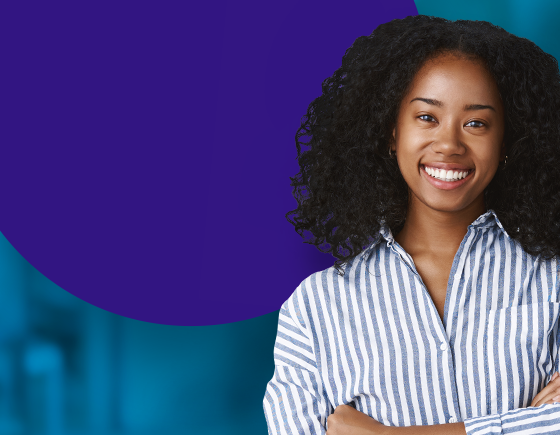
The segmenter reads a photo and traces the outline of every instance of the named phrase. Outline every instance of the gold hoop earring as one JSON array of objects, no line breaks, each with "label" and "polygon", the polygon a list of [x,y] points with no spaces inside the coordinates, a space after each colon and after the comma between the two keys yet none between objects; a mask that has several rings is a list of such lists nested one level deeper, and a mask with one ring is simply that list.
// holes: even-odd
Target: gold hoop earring
[{"label": "gold hoop earring", "polygon": [[503,162],[503,167],[505,168],[507,163],[508,157],[506,154],[504,161]]},{"label": "gold hoop earring", "polygon": [[390,147],[389,150],[389,156],[390,158],[394,158],[395,154],[396,155]]}]

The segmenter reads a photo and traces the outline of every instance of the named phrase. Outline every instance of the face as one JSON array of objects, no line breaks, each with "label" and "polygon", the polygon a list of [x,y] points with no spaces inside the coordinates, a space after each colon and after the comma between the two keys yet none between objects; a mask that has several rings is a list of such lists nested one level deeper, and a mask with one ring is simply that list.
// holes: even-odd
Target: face
[{"label": "face", "polygon": [[410,201],[434,210],[449,212],[456,212],[469,208],[477,207],[484,211],[484,190],[495,175],[499,163],[505,156],[503,107],[497,86],[490,74],[481,63],[451,55],[441,55],[423,66],[413,80],[410,91],[402,100],[391,146],[396,153],[399,168],[409,188]]}]

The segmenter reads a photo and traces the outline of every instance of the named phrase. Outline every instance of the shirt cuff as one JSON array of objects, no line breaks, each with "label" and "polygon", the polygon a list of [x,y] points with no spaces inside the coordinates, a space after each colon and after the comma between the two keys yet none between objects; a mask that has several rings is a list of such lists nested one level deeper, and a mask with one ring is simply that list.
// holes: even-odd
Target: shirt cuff
[{"label": "shirt cuff", "polygon": [[498,413],[493,415],[490,415],[478,417],[475,417],[464,420],[465,429],[467,435],[485,435],[489,434],[496,435],[502,435],[502,422],[501,417]]}]

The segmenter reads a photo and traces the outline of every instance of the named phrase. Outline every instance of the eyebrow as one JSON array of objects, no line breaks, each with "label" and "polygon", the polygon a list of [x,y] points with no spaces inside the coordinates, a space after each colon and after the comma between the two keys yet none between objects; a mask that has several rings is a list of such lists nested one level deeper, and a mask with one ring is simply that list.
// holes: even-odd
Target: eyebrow
[{"label": "eyebrow", "polygon": [[497,111],[491,106],[489,105],[471,104],[473,105],[466,105],[464,108],[465,111],[473,111],[478,110],[489,109],[495,112]]},{"label": "eyebrow", "polygon": [[[495,108],[489,105],[475,104],[471,104],[469,105],[465,105],[464,110],[467,111],[473,111],[480,110],[489,109],[495,112],[496,112]],[[411,100],[410,103],[417,100],[432,105],[439,107],[443,107],[444,106],[443,102],[442,102],[438,100],[418,97]]]}]

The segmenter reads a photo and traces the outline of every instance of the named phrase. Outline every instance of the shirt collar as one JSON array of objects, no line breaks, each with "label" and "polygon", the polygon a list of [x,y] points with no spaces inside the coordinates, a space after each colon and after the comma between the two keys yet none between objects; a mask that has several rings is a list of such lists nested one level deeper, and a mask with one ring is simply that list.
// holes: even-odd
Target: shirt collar
[{"label": "shirt collar", "polygon": [[[483,229],[481,228],[499,227],[508,238],[510,237],[499,220],[495,212],[491,208],[488,211],[478,217],[469,227],[478,228]],[[385,222],[381,222],[381,227],[379,232],[382,237],[386,240],[388,245],[394,243],[394,238],[392,232]]]},{"label": "shirt collar", "polygon": [[386,222],[381,222],[381,227],[379,232],[381,235],[388,243],[389,244],[394,242],[394,238],[392,232],[389,227],[384,223]]},{"label": "shirt collar", "polygon": [[497,226],[498,228],[502,230],[505,235],[509,238],[511,238],[507,232],[504,228],[502,224],[499,220],[495,212],[490,208],[488,211],[477,218],[470,226],[474,228],[488,228]]}]

